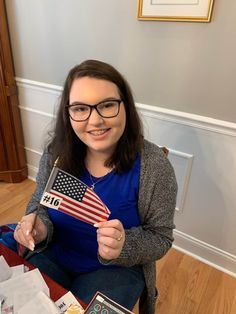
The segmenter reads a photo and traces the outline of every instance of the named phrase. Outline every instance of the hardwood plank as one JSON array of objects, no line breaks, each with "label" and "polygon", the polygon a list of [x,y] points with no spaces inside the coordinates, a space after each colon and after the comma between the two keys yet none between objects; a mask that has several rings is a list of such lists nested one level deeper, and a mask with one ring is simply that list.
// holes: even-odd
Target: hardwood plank
[{"label": "hardwood plank", "polygon": [[[235,314],[236,312],[236,295],[234,291],[234,297],[231,308],[230,314]],[[235,289],[234,290],[235,292]]]},{"label": "hardwood plank", "polygon": [[[185,272],[187,280],[185,287],[184,293],[179,300],[178,305],[178,311],[175,313],[197,313],[200,300],[201,300],[204,290],[207,285],[208,279],[210,275],[211,268],[197,260],[193,259],[189,256],[184,256],[181,266],[183,272]],[[181,280],[181,278],[178,279]]]},{"label": "hardwood plank", "polygon": [[[169,272],[170,274],[170,283],[172,284],[169,284],[168,290],[165,291],[166,295],[163,303],[158,302],[157,305],[157,312],[160,313],[167,313],[174,314],[178,313],[177,309],[178,309],[180,304],[182,301],[182,297],[185,293],[186,286],[188,281],[188,278],[187,269],[183,269],[185,268],[180,266],[183,262],[184,258],[187,259],[188,257],[181,253],[180,254],[182,255],[180,260],[176,266],[175,264],[176,270],[175,268],[172,274],[171,272],[171,266],[168,266],[169,263],[173,265],[174,263],[174,259],[167,259],[167,263],[166,268],[163,268],[162,272],[166,273],[165,269],[166,269],[170,268]],[[158,278],[157,280],[157,284],[159,291],[160,295],[163,289],[161,285],[163,284],[164,280],[163,278]],[[173,249],[170,251],[174,251]]]},{"label": "hardwood plank", "polygon": [[169,292],[174,280],[180,264],[184,256],[182,253],[177,251],[173,249],[171,249],[166,255],[166,256],[156,263],[157,265],[157,280],[158,294],[159,292],[157,307],[161,314],[161,310],[163,306],[166,302],[169,297]]},{"label": "hardwood plank", "polygon": [[17,222],[21,218],[25,211],[26,206],[35,188],[35,182],[27,179],[19,183],[8,183],[0,182],[0,224],[12,223]]},{"label": "hardwood plank", "polygon": [[208,281],[208,284],[204,292],[203,297],[201,300],[198,312],[196,312],[200,314],[204,310],[208,314],[214,313],[215,314],[230,314],[232,310],[235,297],[236,289],[236,280],[232,277],[217,270],[212,269],[211,274]]}]

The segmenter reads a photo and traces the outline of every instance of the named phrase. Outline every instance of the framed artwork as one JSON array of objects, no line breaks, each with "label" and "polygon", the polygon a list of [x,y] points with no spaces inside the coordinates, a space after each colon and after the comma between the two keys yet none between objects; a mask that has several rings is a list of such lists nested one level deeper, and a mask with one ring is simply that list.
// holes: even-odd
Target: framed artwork
[{"label": "framed artwork", "polygon": [[178,21],[201,22],[210,22],[214,0],[138,0],[138,20],[150,20],[173,21]]}]

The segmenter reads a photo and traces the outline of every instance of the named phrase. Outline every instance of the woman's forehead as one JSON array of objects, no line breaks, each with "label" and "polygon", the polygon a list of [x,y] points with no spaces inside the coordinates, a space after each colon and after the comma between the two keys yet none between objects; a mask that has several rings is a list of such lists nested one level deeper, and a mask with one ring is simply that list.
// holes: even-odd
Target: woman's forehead
[{"label": "woman's forehead", "polygon": [[112,97],[116,98],[119,97],[119,91],[117,86],[112,82],[106,80],[88,77],[84,77],[76,79],[75,79],[72,84],[69,96],[70,100],[70,102],[78,101],[86,103],[95,103],[107,98]]}]

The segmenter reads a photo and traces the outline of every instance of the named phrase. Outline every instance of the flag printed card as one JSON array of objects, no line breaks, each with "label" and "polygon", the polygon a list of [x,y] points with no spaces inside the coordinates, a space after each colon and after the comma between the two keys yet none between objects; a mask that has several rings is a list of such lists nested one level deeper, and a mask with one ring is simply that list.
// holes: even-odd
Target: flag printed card
[{"label": "flag printed card", "polygon": [[82,306],[75,297],[69,290],[68,292],[55,302],[56,306],[59,308],[60,312],[60,314],[84,314],[84,310]]},{"label": "flag printed card", "polygon": [[87,307],[84,313],[85,314],[135,314],[114,301],[103,294],[99,292],[97,292]]},{"label": "flag printed card", "polygon": [[48,180],[45,190],[41,199],[40,204],[54,209],[62,212],[90,224],[93,224],[98,222],[107,220],[110,214],[109,210],[96,193],[85,184],[77,178],[62,170],[54,166]]}]

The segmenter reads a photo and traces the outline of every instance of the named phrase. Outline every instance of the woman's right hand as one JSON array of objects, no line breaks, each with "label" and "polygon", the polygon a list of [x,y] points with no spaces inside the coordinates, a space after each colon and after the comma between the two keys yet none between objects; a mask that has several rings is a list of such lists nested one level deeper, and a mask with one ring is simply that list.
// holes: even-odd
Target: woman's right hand
[{"label": "woman's right hand", "polygon": [[26,215],[21,218],[20,222],[18,222],[17,226],[14,232],[14,237],[17,242],[28,248],[32,251],[34,250],[36,244],[37,244],[44,240],[47,236],[47,229],[45,225],[42,221],[35,213],[31,213],[31,214]]}]

